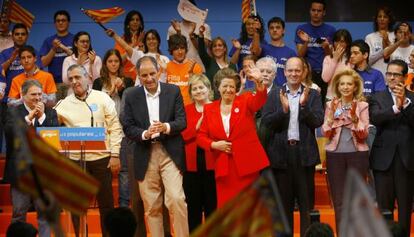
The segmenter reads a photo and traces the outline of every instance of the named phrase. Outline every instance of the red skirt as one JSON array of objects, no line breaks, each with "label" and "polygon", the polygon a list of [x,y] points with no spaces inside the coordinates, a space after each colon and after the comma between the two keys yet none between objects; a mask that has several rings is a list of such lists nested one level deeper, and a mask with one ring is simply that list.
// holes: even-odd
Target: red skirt
[{"label": "red skirt", "polygon": [[237,172],[235,163],[231,156],[229,156],[228,165],[228,173],[226,176],[216,177],[217,204],[218,209],[219,208],[225,205],[226,202],[230,200],[236,196],[246,187],[254,182],[259,176],[259,172],[257,172],[243,176],[239,176]]}]

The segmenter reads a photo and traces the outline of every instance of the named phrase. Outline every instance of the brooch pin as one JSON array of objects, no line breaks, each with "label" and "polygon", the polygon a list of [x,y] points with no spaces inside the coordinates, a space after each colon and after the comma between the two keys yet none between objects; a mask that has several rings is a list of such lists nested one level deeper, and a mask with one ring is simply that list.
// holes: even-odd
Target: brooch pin
[{"label": "brooch pin", "polygon": [[239,108],[235,108],[234,110],[236,114],[237,113],[239,112]]}]

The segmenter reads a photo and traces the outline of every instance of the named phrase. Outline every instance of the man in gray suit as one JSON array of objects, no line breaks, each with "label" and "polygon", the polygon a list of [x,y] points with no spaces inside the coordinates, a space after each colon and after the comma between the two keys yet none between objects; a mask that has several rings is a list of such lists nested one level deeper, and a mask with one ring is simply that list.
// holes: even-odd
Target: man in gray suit
[{"label": "man in gray suit", "polygon": [[173,85],[158,82],[160,71],[156,61],[153,57],[144,56],[136,63],[137,70],[142,86],[131,88],[125,96],[125,105],[121,119],[125,135],[135,142],[134,155],[135,159],[134,163],[135,177],[138,181],[140,191],[144,204],[145,214],[151,236],[157,237],[164,235],[162,214],[163,190],[165,190],[165,204],[169,210],[176,236],[189,236],[187,209],[182,183],[182,173],[185,169],[185,159],[184,142],[180,133],[186,126],[186,121],[183,100],[178,87]]}]

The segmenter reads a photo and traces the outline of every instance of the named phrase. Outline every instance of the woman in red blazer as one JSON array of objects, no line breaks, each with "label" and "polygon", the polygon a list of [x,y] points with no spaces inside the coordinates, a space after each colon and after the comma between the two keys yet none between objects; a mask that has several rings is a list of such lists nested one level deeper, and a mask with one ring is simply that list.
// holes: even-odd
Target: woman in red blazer
[{"label": "woman in red blazer", "polygon": [[206,218],[215,210],[217,205],[216,192],[214,173],[214,160],[211,151],[205,151],[201,148],[197,146],[196,140],[196,136],[201,124],[204,105],[211,103],[213,93],[209,79],[203,74],[192,74],[189,79],[189,93],[193,102],[185,107],[187,122],[187,128],[181,133],[185,142],[186,160],[186,171],[183,178],[183,185],[187,203],[189,228],[191,233],[196,227],[202,223],[203,210]]},{"label": "woman in red blazer", "polygon": [[197,138],[197,144],[207,151],[211,151],[214,157],[215,162],[214,166],[215,172],[218,207],[222,207],[225,203],[234,197],[257,178],[261,170],[269,165],[269,161],[256,133],[255,114],[264,104],[267,98],[266,89],[262,82],[262,78],[259,70],[252,63],[245,74],[255,82],[256,90],[255,94],[248,92],[237,97],[237,92],[240,88],[240,77],[234,70],[226,68],[219,70],[215,76],[214,80],[220,94],[221,99],[204,106],[203,120]]}]

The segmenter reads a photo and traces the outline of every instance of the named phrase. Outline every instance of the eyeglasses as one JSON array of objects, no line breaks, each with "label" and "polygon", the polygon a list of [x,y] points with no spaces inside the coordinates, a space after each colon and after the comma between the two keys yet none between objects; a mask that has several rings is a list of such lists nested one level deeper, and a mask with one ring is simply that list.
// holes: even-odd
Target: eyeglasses
[{"label": "eyeglasses", "polygon": [[387,72],[385,73],[386,77],[390,77],[391,79],[391,77],[398,78],[396,77],[401,77],[404,75],[401,73],[395,73],[391,72]]},{"label": "eyeglasses", "polygon": [[91,42],[88,40],[79,40],[78,42],[82,44],[88,44]]}]

